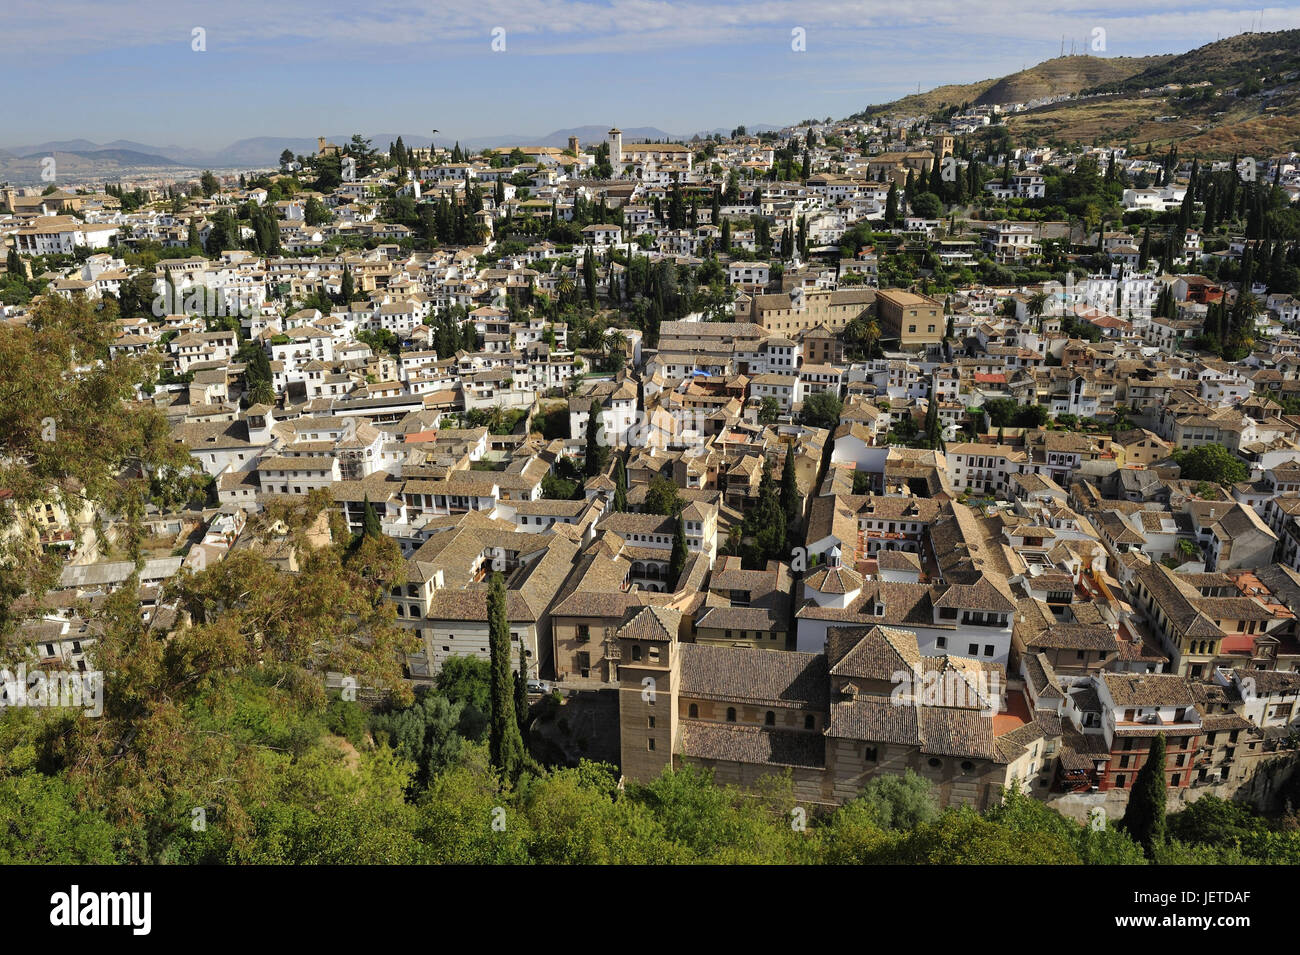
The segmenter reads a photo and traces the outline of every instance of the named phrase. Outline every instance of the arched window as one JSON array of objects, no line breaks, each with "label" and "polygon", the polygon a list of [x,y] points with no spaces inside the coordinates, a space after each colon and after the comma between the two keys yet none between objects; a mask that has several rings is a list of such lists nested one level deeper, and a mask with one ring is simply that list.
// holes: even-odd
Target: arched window
[{"label": "arched window", "polygon": [[928,761],[928,765],[933,768],[938,768],[942,766],[942,760],[936,757],[931,757]]},{"label": "arched window", "polygon": [[736,709],[733,707],[728,707],[726,715],[727,722],[736,722]]},{"label": "arched window", "polygon": [[775,714],[774,711],[767,711],[765,717],[765,726],[774,726],[776,722]]},{"label": "arched window", "polygon": [[688,716],[691,718],[698,718],[699,713],[697,704],[693,703],[689,705]]}]

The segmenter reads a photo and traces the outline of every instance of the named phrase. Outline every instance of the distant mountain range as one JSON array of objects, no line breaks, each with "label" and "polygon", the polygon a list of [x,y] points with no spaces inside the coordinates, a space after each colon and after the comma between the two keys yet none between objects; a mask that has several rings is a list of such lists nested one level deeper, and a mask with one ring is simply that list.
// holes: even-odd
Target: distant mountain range
[{"label": "distant mountain range", "polygon": [[[145,169],[208,168],[220,170],[269,168],[278,165],[279,157],[286,148],[298,156],[316,152],[317,138],[264,136],[241,139],[215,151],[175,146],[159,146],[124,140],[101,144],[84,139],[43,142],[0,149],[0,179],[22,184],[40,182],[41,159],[54,155],[60,178],[111,177]],[[564,149],[570,137],[575,135],[585,147],[604,140],[610,125],[589,125],[554,131],[545,135],[506,135],[461,139],[460,146],[473,150],[510,146],[550,146]],[[729,135],[730,129],[720,128],[687,135],[671,133],[655,127],[628,127],[623,129],[624,142],[670,139],[688,141],[696,136]],[[366,133],[376,148],[385,149],[399,137],[399,133]],[[425,146],[430,140],[428,133],[400,133],[407,146]],[[328,135],[327,140],[340,145],[350,140],[352,133]],[[761,124],[747,127],[751,132],[772,131],[782,127]],[[437,144],[449,148],[458,140],[440,135],[434,138]]]}]

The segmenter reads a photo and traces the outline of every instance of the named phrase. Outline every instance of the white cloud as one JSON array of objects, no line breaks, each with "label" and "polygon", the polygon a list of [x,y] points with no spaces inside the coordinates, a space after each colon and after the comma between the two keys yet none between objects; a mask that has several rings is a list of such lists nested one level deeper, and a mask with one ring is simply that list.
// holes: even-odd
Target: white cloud
[{"label": "white cloud", "polygon": [[[890,31],[899,48],[922,51],[937,40],[967,38],[971,60],[986,58],[1000,44],[1053,48],[1062,36],[1084,39],[1095,25],[1106,28],[1111,49],[1179,51],[1248,28],[1259,12],[1235,10],[1217,1],[1150,0],[1136,11],[1132,0],[1066,0],[1046,6],[1015,0],[898,0],[890,3],[841,0],[763,0],[752,2],[657,0],[458,0],[437,4],[376,0],[363,6],[336,2],[233,0],[205,9],[183,9],[172,0],[138,0],[126,6],[79,0],[51,3],[35,0],[7,0],[0,37],[0,51],[22,58],[36,56],[62,58],[111,47],[188,46],[191,27],[203,26],[208,32],[210,50],[235,49],[281,41],[309,40],[330,55],[354,46],[369,49],[488,45],[491,28],[503,25],[512,39],[510,52],[524,54],[620,53],[768,42],[787,51],[790,27],[807,29],[809,54],[842,50]],[[1263,27],[1273,30],[1300,26],[1300,9],[1273,7],[1263,10]]]}]

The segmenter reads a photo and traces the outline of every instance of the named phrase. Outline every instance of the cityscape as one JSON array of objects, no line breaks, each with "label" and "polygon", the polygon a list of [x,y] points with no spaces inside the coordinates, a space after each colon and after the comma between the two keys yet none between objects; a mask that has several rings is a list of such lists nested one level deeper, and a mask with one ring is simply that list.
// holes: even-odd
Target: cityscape
[{"label": "cityscape", "polygon": [[[200,124],[141,103],[80,27],[67,38],[81,85],[104,71],[100,115],[7,114],[0,154],[0,631],[0,859],[38,865],[1239,865],[1300,863],[1300,11],[1268,10],[1135,36],[1129,20],[1033,17],[1038,42],[1008,26],[1006,50],[970,51],[915,83],[921,28],[880,20],[869,71],[816,18],[768,21],[768,11],[675,49],[646,23],[636,76],[554,78],[615,30],[620,4],[590,3],[590,36],[494,10],[457,19],[445,56],[458,76],[414,101],[395,88],[407,47],[366,78],[337,60],[342,13],[309,37],[333,63],[317,91],[295,47],[261,75],[266,101],[235,94]],[[166,32],[142,12],[119,38],[217,59],[238,39],[215,23]],[[75,884],[49,916],[54,926],[89,922]],[[846,89],[799,72],[821,43]],[[938,50],[957,40],[960,22],[925,20]],[[770,53],[715,55],[731,35]],[[669,75],[701,61],[694,94]],[[389,42],[356,25],[358,50]],[[684,4],[683,25],[721,17]]]}]

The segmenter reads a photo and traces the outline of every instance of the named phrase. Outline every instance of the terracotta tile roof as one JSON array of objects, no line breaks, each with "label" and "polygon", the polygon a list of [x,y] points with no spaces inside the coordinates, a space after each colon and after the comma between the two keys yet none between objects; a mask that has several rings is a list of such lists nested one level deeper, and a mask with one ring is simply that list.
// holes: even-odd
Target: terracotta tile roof
[{"label": "terracotta tile roof", "polygon": [[682,644],[680,648],[681,660],[681,696],[752,704],[823,709],[827,706],[829,687],[825,655],[819,654],[714,646],[700,644]]},{"label": "terracotta tile roof", "polygon": [[805,768],[823,768],[825,763],[825,738],[819,734],[776,729],[740,724],[688,722],[683,726],[681,746],[683,755],[689,758]]}]

